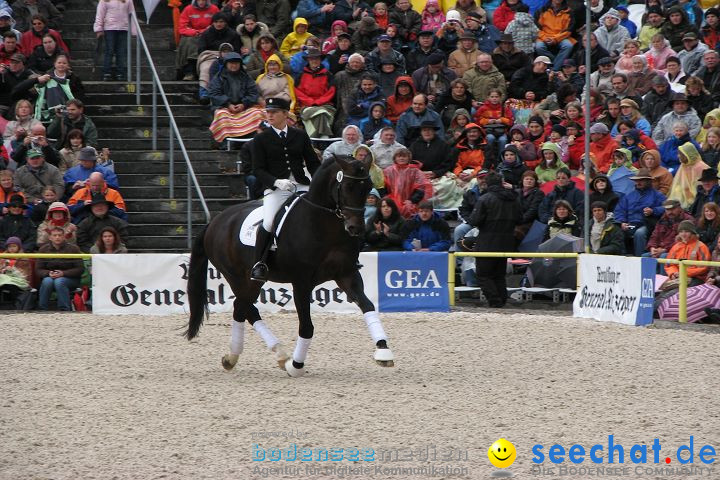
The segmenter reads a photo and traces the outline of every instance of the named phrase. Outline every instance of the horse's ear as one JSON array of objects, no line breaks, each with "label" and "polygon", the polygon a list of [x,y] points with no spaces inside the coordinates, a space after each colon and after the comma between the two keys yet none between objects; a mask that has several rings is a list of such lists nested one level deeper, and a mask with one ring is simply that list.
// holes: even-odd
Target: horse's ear
[{"label": "horse's ear", "polygon": [[349,165],[349,163],[347,160],[345,155],[341,156],[339,156],[335,154],[333,154],[334,159],[342,169],[346,169]]}]

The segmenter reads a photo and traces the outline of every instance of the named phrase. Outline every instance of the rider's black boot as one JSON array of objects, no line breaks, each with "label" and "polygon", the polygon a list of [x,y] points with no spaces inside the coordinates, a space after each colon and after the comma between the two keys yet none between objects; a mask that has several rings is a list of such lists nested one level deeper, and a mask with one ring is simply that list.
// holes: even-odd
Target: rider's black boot
[{"label": "rider's black boot", "polygon": [[272,242],[272,234],[268,232],[261,226],[259,226],[257,231],[255,255],[255,263],[251,270],[250,276],[252,280],[262,282],[267,281],[268,272],[268,268],[265,262]]}]

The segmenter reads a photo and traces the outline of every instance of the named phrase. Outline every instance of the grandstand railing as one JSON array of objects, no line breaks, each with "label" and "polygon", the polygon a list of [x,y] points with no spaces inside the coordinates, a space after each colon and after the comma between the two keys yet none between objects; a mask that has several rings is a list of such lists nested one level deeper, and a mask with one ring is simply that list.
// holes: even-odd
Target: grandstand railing
[{"label": "grandstand railing", "polygon": [[[187,203],[187,233],[188,249],[192,244],[192,203],[193,199],[192,190],[194,188],[206,219],[206,223],[210,223],[211,215],[193,168],[183,140],[173,114],[166,94],[164,90],[135,12],[130,12],[128,21],[135,26],[137,32],[135,54],[136,75],[134,80],[135,84],[136,104],[141,106],[141,48],[144,53],[152,75],[152,150],[157,151],[158,102],[157,98],[159,93],[168,116],[169,122],[168,156],[169,160],[169,172],[168,176],[169,198],[174,199],[175,193],[174,176],[174,145],[176,139],[187,167],[186,197]],[[132,81],[132,35],[127,35],[127,42],[127,68],[128,82]]]}]

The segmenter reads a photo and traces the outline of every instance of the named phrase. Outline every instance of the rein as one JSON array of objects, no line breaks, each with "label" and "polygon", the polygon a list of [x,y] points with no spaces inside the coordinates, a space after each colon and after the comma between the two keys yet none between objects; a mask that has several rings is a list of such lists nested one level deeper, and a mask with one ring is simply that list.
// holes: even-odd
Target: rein
[{"label": "rein", "polygon": [[345,178],[360,181],[370,180],[369,174],[363,177],[346,174],[340,170],[337,175],[337,183],[335,199],[335,208],[329,208],[315,203],[306,198],[306,194],[297,194],[300,198],[303,201],[314,207],[327,212],[333,213],[338,219],[343,220],[346,218],[344,213],[342,211],[346,209],[355,212],[364,212],[364,207],[362,208],[343,206],[341,195],[341,184]]}]

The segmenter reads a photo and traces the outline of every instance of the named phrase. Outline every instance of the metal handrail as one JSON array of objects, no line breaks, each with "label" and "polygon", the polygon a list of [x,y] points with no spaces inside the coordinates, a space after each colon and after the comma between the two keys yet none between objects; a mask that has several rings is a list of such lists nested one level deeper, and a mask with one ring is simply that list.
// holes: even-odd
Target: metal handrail
[{"label": "metal handrail", "polygon": [[[141,53],[141,45],[152,73],[152,150],[157,152],[157,98],[158,90],[165,107],[169,120],[169,198],[174,199],[174,141],[176,137],[187,167],[187,231],[188,249],[192,244],[192,191],[191,182],[194,187],[206,218],[206,223],[210,223],[211,215],[188,155],[185,145],[174,117],[166,94],[161,82],[135,12],[131,11],[129,15],[130,26],[134,24],[136,31],[136,73],[135,82],[136,104],[141,105],[140,63]],[[132,35],[128,34],[127,38],[128,46],[127,51],[128,81],[132,82],[132,50],[131,45]]]}]

